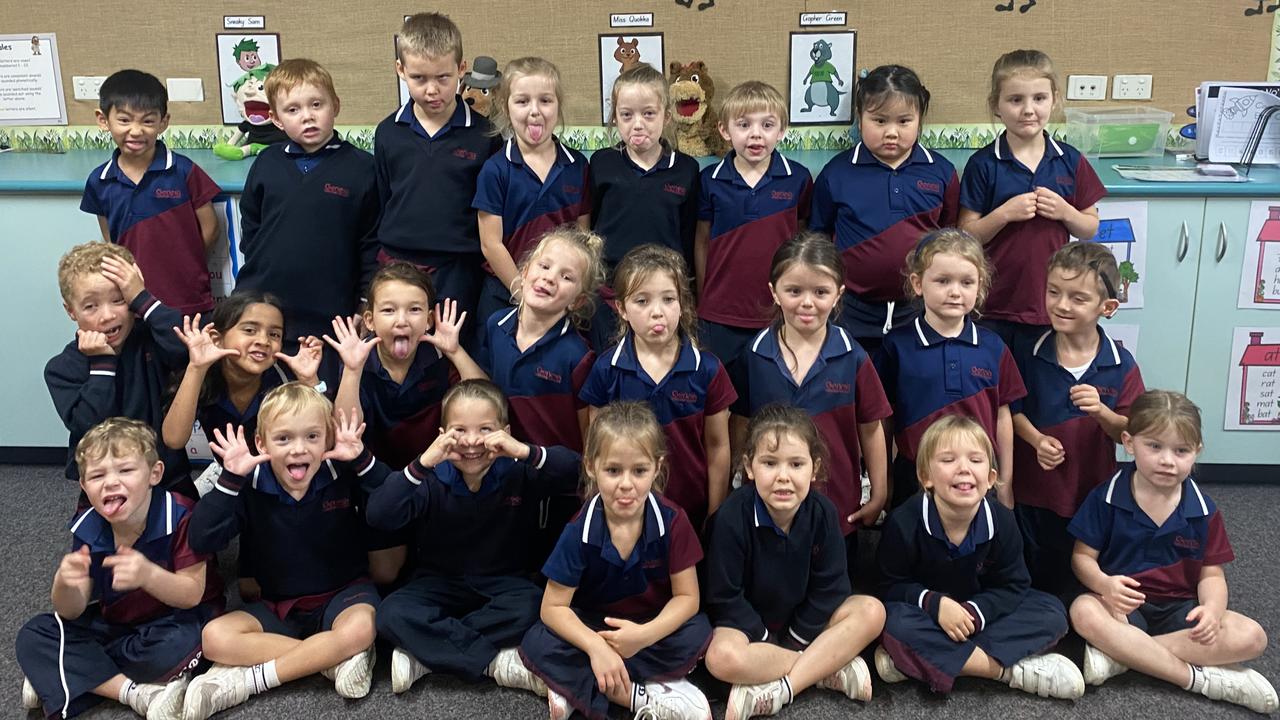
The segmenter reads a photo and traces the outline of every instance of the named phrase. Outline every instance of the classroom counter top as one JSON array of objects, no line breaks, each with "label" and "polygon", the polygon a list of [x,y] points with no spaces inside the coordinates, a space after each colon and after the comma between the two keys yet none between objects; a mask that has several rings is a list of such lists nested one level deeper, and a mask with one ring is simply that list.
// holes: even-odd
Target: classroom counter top
[{"label": "classroom counter top", "polygon": [[[1258,166],[1252,171],[1250,181],[1243,183],[1166,183],[1129,180],[1121,177],[1111,166],[1117,164],[1171,167],[1188,164],[1178,162],[1171,153],[1158,158],[1105,158],[1093,164],[1111,197],[1251,197],[1280,195],[1280,166]],[[110,157],[106,150],[73,150],[65,153],[8,152],[0,154],[0,193],[81,193],[89,172]],[[225,161],[215,156],[210,149],[178,150],[201,166],[225,192],[241,193],[251,161]],[[794,151],[785,154],[806,166],[815,176],[837,151]],[[970,149],[946,149],[938,151],[962,170],[964,164],[974,151]],[[716,157],[700,158],[703,166],[712,164]]]}]

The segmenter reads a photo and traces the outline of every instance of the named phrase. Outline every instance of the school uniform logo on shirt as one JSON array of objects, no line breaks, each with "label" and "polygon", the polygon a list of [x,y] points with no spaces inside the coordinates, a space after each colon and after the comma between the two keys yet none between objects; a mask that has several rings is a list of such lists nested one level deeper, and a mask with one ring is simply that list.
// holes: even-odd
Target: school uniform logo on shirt
[{"label": "school uniform logo on shirt", "polygon": [[541,379],[549,381],[557,384],[562,382],[562,376],[540,366],[535,369],[535,376]]},{"label": "school uniform logo on shirt", "polygon": [[419,391],[425,391],[434,387],[437,383],[434,378],[429,378],[424,380],[416,385],[416,389]]},{"label": "school uniform logo on shirt", "polygon": [[980,379],[989,381],[993,380],[993,373],[990,369],[977,366],[971,366],[971,376]]},{"label": "school uniform logo on shirt", "polygon": [[826,381],[825,386],[825,390],[827,393],[840,394],[846,394],[852,391],[852,385],[849,383],[841,383],[830,381]]},{"label": "school uniform logo on shirt", "polygon": [[564,184],[562,187],[562,192],[567,195],[577,195],[581,193],[581,187],[579,186],[568,184]]},{"label": "school uniform logo on shirt", "polygon": [[1174,536],[1173,541],[1173,545],[1178,548],[1193,551],[1197,551],[1200,549],[1201,545],[1200,541],[1193,537]]},{"label": "school uniform logo on shirt", "polygon": [[791,202],[794,198],[794,193],[787,191],[775,190],[771,191],[770,198],[774,200]]},{"label": "school uniform logo on shirt", "polygon": [[1117,397],[1119,393],[1117,388],[1108,386],[1094,386],[1100,396]]},{"label": "school uniform logo on shirt", "polygon": [[924,180],[917,180],[916,185],[917,189],[925,192],[936,193],[934,194],[941,193],[942,189],[941,185],[937,183],[928,182]]},{"label": "school uniform logo on shirt", "polygon": [[1075,181],[1074,177],[1066,175],[1055,176],[1055,183],[1061,187],[1065,192],[1069,192],[1074,185]]},{"label": "school uniform logo on shirt", "polygon": [[351,504],[350,498],[338,498],[340,499],[328,500],[323,501],[322,506],[322,512],[330,512],[340,510],[344,510],[350,508]]},{"label": "school uniform logo on shirt", "polygon": [[505,497],[501,504],[508,507],[520,507],[523,501],[523,497],[516,495]]},{"label": "school uniform logo on shirt", "polygon": [[646,560],[641,563],[641,568],[645,570],[649,570],[660,569],[663,564],[661,560]]},{"label": "school uniform logo on shirt", "polygon": [[684,186],[668,183],[663,186],[664,193],[665,192],[676,195],[684,198],[687,194],[687,190]]},{"label": "school uniform logo on shirt", "polygon": [[463,148],[457,148],[452,153],[454,156],[464,160],[473,161],[477,160],[477,153]]},{"label": "school uniform logo on shirt", "polygon": [[347,188],[336,185],[327,182],[323,187],[323,192],[345,198],[350,197],[350,192]]},{"label": "school uniform logo on shirt", "polygon": [[154,193],[154,197],[158,199],[182,199],[182,191],[177,189],[171,189],[157,188]]},{"label": "school uniform logo on shirt", "polygon": [[676,390],[672,390],[670,394],[671,399],[675,402],[684,403],[695,403],[698,401],[698,397],[696,393]]}]

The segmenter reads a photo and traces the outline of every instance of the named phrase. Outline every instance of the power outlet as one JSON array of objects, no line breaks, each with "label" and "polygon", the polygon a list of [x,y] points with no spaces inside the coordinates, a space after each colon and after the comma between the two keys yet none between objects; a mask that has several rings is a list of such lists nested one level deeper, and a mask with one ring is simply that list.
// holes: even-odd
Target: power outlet
[{"label": "power outlet", "polygon": [[1148,74],[1123,75],[1116,74],[1112,88],[1112,99],[1119,100],[1150,100],[1152,95],[1152,76]]},{"label": "power outlet", "polygon": [[74,96],[75,100],[97,100],[99,97],[100,88],[107,76],[73,76],[72,80]]},{"label": "power outlet", "polygon": [[1067,100],[1105,100],[1107,95],[1107,88],[1108,80],[1107,76],[1089,75],[1072,75],[1068,77]]}]

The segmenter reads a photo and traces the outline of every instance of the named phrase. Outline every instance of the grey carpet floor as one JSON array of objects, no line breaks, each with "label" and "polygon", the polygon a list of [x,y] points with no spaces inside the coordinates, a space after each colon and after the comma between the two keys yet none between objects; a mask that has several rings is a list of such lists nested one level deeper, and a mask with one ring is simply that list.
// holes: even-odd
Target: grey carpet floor
[{"label": "grey carpet floor", "polygon": [[[1038,698],[989,682],[961,679],[950,696],[937,696],[916,683],[887,685],[875,679],[875,700],[863,705],[826,690],[810,690],[776,716],[785,719],[881,718],[947,720],[954,718],[1108,718],[1257,717],[1247,710],[1214,702],[1129,672],[1098,688],[1089,688],[1084,698],[1074,704]],[[76,495],[74,486],[62,478],[59,467],[0,466],[0,540],[0,707],[19,717],[20,674],[12,651],[15,634],[29,616],[49,610],[49,584],[58,561],[68,544],[65,522]],[[379,659],[373,690],[365,700],[349,701],[337,697],[330,684],[318,678],[303,680],[251,699],[248,703],[216,716],[227,720],[269,717],[305,717],[311,720],[364,717],[465,719],[546,717],[546,703],[533,695],[488,685],[471,685],[447,677],[427,676],[401,697],[391,694],[388,659],[385,653]],[[1280,586],[1280,529],[1273,514],[1280,487],[1215,485],[1206,489],[1222,510],[1237,558],[1228,568],[1232,608],[1258,619],[1266,629],[1280,628],[1280,603],[1275,602]],[[1280,655],[1273,646],[1252,666],[1274,681],[1280,680]],[[137,717],[114,703],[105,703],[83,717],[96,719]],[[1079,646],[1073,644],[1064,650],[1078,662]],[[716,718],[723,717],[723,701],[712,703]]]}]

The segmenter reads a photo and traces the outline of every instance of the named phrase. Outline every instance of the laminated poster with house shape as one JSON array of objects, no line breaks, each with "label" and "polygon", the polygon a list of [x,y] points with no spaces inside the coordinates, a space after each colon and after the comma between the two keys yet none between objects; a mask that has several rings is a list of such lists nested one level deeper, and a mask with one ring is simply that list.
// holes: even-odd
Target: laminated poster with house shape
[{"label": "laminated poster with house shape", "polygon": [[1245,250],[1241,270],[1238,308],[1245,308],[1280,310],[1280,200],[1253,202],[1250,211],[1250,222],[1245,241]]},{"label": "laminated poster with house shape", "polygon": [[1225,430],[1280,430],[1280,327],[1236,327],[1233,334],[1230,375],[1225,421]]},{"label": "laminated poster with house shape", "polygon": [[1106,245],[1116,258],[1120,279],[1116,294],[1121,308],[1138,309],[1144,306],[1143,292],[1147,238],[1148,203],[1144,201],[1103,201],[1098,204],[1100,221],[1097,234],[1088,240]]}]

